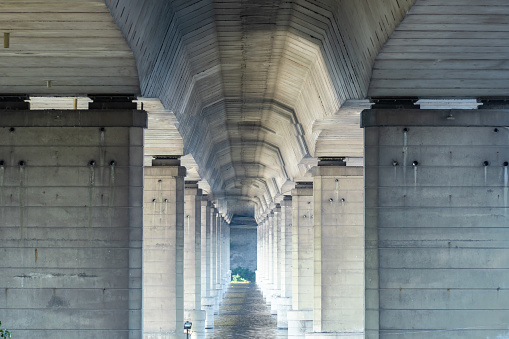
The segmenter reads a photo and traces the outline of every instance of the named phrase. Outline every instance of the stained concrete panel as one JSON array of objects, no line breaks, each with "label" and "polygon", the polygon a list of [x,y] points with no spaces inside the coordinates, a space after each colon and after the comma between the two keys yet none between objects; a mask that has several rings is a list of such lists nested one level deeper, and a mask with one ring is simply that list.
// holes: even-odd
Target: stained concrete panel
[{"label": "stained concrete panel", "polygon": [[[141,333],[141,249],[142,219],[140,215],[142,203],[142,181],[133,179],[142,169],[143,123],[132,123],[135,115],[139,121],[146,120],[146,113],[134,111],[115,111],[115,115],[101,111],[70,111],[66,114],[56,111],[3,112],[0,133],[0,160],[5,161],[0,168],[0,246],[1,268],[0,285],[5,289],[0,298],[0,318],[17,338],[105,338],[139,338]],[[139,149],[135,152],[131,151],[132,146]]]},{"label": "stained concrete panel", "polygon": [[508,167],[503,165],[509,159],[507,129],[503,128],[507,114],[497,110],[449,111],[456,119],[446,119],[445,111],[369,110],[363,113],[366,141],[366,212],[366,322],[368,338],[499,338],[507,336],[507,320],[509,316],[505,291],[508,287],[507,227],[508,217]]}]

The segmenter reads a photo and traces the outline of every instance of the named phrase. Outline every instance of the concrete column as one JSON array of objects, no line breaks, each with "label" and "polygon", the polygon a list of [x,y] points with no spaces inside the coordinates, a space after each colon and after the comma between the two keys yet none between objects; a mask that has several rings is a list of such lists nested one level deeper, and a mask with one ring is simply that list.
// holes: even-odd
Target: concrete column
[{"label": "concrete column", "polygon": [[206,313],[201,308],[201,215],[202,191],[198,187],[197,182],[191,181],[192,182],[185,181],[185,200],[184,211],[185,215],[184,236],[184,321],[191,321],[193,325],[191,338],[205,338],[205,321]]},{"label": "concrete column", "polygon": [[274,246],[273,242],[274,240],[273,231],[274,233],[273,224],[273,212],[270,212],[267,218],[266,226],[267,228],[266,237],[267,253],[266,264],[267,262],[266,277],[267,277],[265,285],[265,297],[266,305],[271,305],[273,292],[273,278],[274,268],[273,270],[274,264]]},{"label": "concrete column", "polygon": [[269,242],[268,238],[269,230],[268,216],[262,221],[262,225],[263,233],[262,231],[263,253],[263,269],[262,274],[263,278],[262,285],[262,294],[265,300],[268,294],[270,284],[269,277]]},{"label": "concrete column", "polygon": [[70,337],[103,338],[105,333],[118,338],[141,338],[143,189],[143,132],[147,117],[145,112],[132,110],[92,110],[74,111],[0,110],[0,288],[0,319],[12,332],[13,338],[66,338]]},{"label": "concrete column", "polygon": [[155,159],[151,167],[145,168],[145,212],[144,247],[144,338],[148,339],[173,338],[183,338],[184,308],[184,279],[183,275],[184,245],[184,179],[186,172],[184,167],[179,166],[181,160],[171,159]]},{"label": "concrete column", "polygon": [[223,254],[222,258],[223,262],[222,269],[223,273],[223,298],[225,297],[231,281],[231,275],[229,263],[230,263],[230,253],[229,255],[230,248],[230,244],[229,231],[230,227],[227,221],[223,219],[224,223],[223,224],[223,235],[222,239],[223,245]]},{"label": "concrete column", "polygon": [[216,287],[217,283],[217,238],[217,210],[213,207],[211,215],[211,248],[210,246],[211,254],[211,286],[210,284],[211,291],[211,295],[214,299],[214,314],[218,314],[219,308],[219,303],[217,299],[217,291]]},{"label": "concrete column", "polygon": [[285,196],[281,204],[281,238],[280,242],[281,246],[280,250],[281,256],[281,270],[280,274],[281,280],[280,279],[281,295],[277,302],[278,306],[277,313],[277,328],[288,328],[288,322],[287,313],[292,307],[291,297],[292,293],[292,196]]},{"label": "concrete column", "polygon": [[313,315],[314,301],[313,297],[314,281],[314,243],[313,186],[311,182],[302,182],[297,184],[294,190],[292,190],[293,202],[292,255],[292,310],[287,312],[288,320],[288,338],[304,338],[306,332],[313,332]]},{"label": "concrete column", "polygon": [[313,334],[305,337],[320,338],[325,337],[330,338],[364,338],[364,230],[363,215],[364,211],[363,190],[363,167],[346,167],[342,159],[319,161],[318,167],[313,168],[314,212],[314,307]]},{"label": "concrete column", "polygon": [[257,233],[258,237],[258,243],[259,247],[257,250],[257,254],[259,257],[257,260],[257,283],[263,294],[264,287],[265,273],[265,249],[266,251],[264,240],[264,219],[258,223]]},{"label": "concrete column", "polygon": [[272,273],[273,282],[272,287],[271,314],[276,315],[277,313],[277,299],[281,296],[280,285],[281,257],[280,253],[281,247],[281,208],[279,204],[277,204],[273,212],[273,275]]},{"label": "concrete column", "polygon": [[226,254],[227,261],[227,265],[228,283],[228,287],[230,286],[231,282],[231,224],[228,224],[227,231],[227,256]]},{"label": "concrete column", "polygon": [[263,257],[262,253],[263,249],[262,234],[262,224],[258,222],[257,227],[257,249],[256,256],[257,254],[256,271],[256,283],[261,289],[262,281],[262,273],[263,261],[262,257]]},{"label": "concrete column", "polygon": [[218,211],[216,214],[216,230],[215,234],[216,250],[216,273],[215,271],[216,277],[216,300],[218,309],[222,302],[223,297],[222,282],[222,250],[223,246],[222,242],[222,238],[223,220],[221,215]]},{"label": "concrete column", "polygon": [[411,333],[413,338],[507,338],[509,279],[507,243],[509,239],[509,178],[508,174],[509,152],[509,117],[506,111],[486,108],[481,110],[389,110],[367,110],[362,113],[362,125],[365,129],[366,265],[366,338],[395,338]]},{"label": "concrete column", "polygon": [[207,199],[208,197],[204,195],[201,202],[201,247],[202,263],[201,261],[202,269],[202,285],[201,283],[202,291],[202,308],[206,313],[205,328],[210,329],[214,327],[214,306],[215,302],[211,292],[211,220],[212,208],[211,204]]}]

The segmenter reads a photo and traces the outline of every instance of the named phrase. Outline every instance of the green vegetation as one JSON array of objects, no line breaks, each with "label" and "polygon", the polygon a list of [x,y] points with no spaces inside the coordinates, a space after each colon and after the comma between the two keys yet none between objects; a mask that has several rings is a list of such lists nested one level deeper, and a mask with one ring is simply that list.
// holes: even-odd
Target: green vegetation
[{"label": "green vegetation", "polygon": [[252,271],[247,268],[239,267],[237,267],[232,270],[232,282],[238,282],[236,283],[247,282],[254,282],[255,280],[255,272]]},{"label": "green vegetation", "polygon": [[[0,329],[0,338],[11,338],[11,332],[6,329]],[[2,323],[1,322],[0,320],[0,327]]]}]

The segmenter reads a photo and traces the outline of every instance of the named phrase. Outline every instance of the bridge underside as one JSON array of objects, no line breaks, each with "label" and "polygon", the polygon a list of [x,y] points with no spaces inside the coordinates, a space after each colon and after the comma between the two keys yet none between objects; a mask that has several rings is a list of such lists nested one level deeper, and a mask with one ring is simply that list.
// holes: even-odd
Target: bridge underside
[{"label": "bridge underside", "polygon": [[289,338],[362,337],[371,338],[495,338],[507,336],[509,317],[507,294],[508,127],[509,53],[509,5],[502,0],[358,0],[354,1],[120,0],[4,0],[0,4],[0,150],[0,288],[0,319],[19,339],[52,336],[59,338],[180,338],[184,321],[193,321],[193,336],[200,339],[212,324],[230,280],[230,227],[243,228],[235,220],[248,220],[257,225],[257,281],[281,328],[288,328]]}]

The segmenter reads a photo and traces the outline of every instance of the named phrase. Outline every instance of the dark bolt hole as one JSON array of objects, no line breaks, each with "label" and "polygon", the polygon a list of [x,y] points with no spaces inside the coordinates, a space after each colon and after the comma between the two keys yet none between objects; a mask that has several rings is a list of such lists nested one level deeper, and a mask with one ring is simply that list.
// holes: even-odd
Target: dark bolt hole
[{"label": "dark bolt hole", "polygon": [[116,164],[116,163],[113,159],[110,163],[111,166],[115,166]]},{"label": "dark bolt hole", "polygon": [[404,128],[403,130],[404,132],[408,132],[408,128]]},{"label": "dark bolt hole", "polygon": [[101,132],[104,132],[105,130],[104,126],[103,128],[102,126],[100,129]]},{"label": "dark bolt hole", "polygon": [[25,162],[23,161],[19,161],[19,166],[24,166],[25,164]]},{"label": "dark bolt hole", "polygon": [[489,166],[489,162],[488,161],[484,161],[483,164],[483,166]]},{"label": "dark bolt hole", "polygon": [[153,199],[152,202],[156,202],[156,199]]},{"label": "dark bolt hole", "polygon": [[89,163],[90,166],[95,166],[96,162],[93,160],[92,159]]},{"label": "dark bolt hole", "polygon": [[509,161],[508,163],[507,161],[503,163],[504,164],[502,165],[507,167],[509,165]]},{"label": "dark bolt hole", "polygon": [[418,164],[418,161],[413,161],[412,166],[418,166],[419,162]]},{"label": "dark bolt hole", "polygon": [[10,132],[14,132],[15,130],[14,126],[13,128],[12,126],[9,130]]},{"label": "dark bolt hole", "polygon": [[494,132],[498,132],[499,131],[497,127],[496,129],[495,127]]},{"label": "dark bolt hole", "polygon": [[398,161],[393,161],[393,166],[398,166]]},{"label": "dark bolt hole", "polygon": [[2,160],[0,160],[0,166],[4,166],[4,161]]}]

